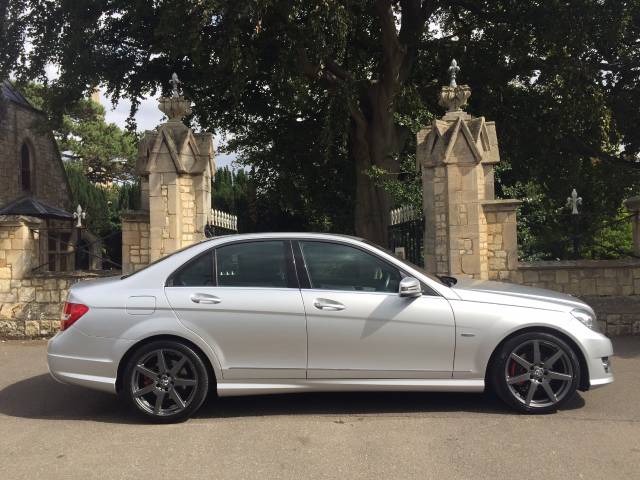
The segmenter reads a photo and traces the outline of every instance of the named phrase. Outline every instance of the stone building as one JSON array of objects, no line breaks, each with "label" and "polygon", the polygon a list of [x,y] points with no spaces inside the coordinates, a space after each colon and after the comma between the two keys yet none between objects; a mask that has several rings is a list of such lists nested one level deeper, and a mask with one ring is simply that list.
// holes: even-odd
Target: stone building
[{"label": "stone building", "polygon": [[56,143],[51,131],[47,130],[44,113],[33,107],[19,91],[9,81],[3,81],[0,98],[0,238],[2,243],[0,253],[1,277],[16,279],[36,268],[52,271],[67,271],[73,269],[72,247],[74,230],[71,209],[71,195],[68,182]]},{"label": "stone building", "polygon": [[[61,303],[66,296],[66,289],[79,278],[87,275],[77,273],[75,248],[79,234],[87,244],[97,244],[92,235],[84,230],[80,233],[75,227],[70,188],[55,140],[51,131],[46,129],[45,114],[37,109],[7,80],[0,86],[0,336],[15,337],[46,335],[57,329]],[[85,268],[98,268],[99,264],[94,257],[84,255]]]}]

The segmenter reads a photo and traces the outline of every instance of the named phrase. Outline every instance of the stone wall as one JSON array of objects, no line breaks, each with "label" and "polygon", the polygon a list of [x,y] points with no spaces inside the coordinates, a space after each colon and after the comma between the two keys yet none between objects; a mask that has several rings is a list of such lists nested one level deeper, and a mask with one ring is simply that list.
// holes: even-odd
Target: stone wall
[{"label": "stone wall", "polygon": [[38,241],[37,234],[30,228],[39,226],[41,222],[38,218],[18,216],[0,216],[0,303],[14,301],[10,283],[12,279],[21,278],[35,266],[38,261]]},{"label": "stone wall", "polygon": [[602,328],[609,335],[625,335],[629,334],[640,335],[640,260],[583,260],[573,261],[520,263],[518,270],[512,273],[512,280],[516,283],[549,289],[574,295],[586,301],[596,312]]},{"label": "stone wall", "polygon": [[10,280],[8,284],[0,283],[0,338],[12,339],[17,338],[30,338],[50,336],[58,332],[62,307],[70,287],[78,281],[114,275],[114,271],[98,273],[78,272],[66,274],[56,273],[44,273],[20,280]]},{"label": "stone wall", "polygon": [[516,207],[521,203],[513,200],[489,200],[482,203],[487,229],[486,261],[489,279],[505,281],[510,279],[513,272],[518,267]]},{"label": "stone wall", "polygon": [[20,165],[22,144],[26,142],[29,148],[31,160],[31,194],[49,205],[68,210],[71,206],[70,201],[71,196],[67,180],[57,147],[50,131],[44,129],[44,115],[39,111],[8,101],[2,101],[0,108],[0,207],[28,192],[22,192]]},{"label": "stone wall", "polygon": [[149,212],[145,211],[128,211],[122,213],[122,240],[123,262],[122,269],[125,274],[131,273],[140,269],[149,263],[150,259],[149,252]]}]

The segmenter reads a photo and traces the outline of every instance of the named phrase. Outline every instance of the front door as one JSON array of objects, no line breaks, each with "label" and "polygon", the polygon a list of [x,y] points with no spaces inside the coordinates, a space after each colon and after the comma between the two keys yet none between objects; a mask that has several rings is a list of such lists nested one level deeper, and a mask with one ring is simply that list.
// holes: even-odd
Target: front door
[{"label": "front door", "polygon": [[221,363],[224,377],[228,379],[304,378],[306,374],[307,348],[306,319],[300,291],[294,274],[290,242],[281,240],[237,242],[221,246],[193,260],[172,275],[165,290],[169,302],[183,324],[199,335],[215,349]]},{"label": "front door", "polygon": [[403,298],[397,294],[402,274],[396,267],[371,253],[347,244],[317,241],[299,241],[311,288],[301,289],[307,314],[308,334],[308,378],[419,378],[423,379],[450,378],[453,370],[455,325],[451,308],[447,300],[429,292],[418,298]]}]

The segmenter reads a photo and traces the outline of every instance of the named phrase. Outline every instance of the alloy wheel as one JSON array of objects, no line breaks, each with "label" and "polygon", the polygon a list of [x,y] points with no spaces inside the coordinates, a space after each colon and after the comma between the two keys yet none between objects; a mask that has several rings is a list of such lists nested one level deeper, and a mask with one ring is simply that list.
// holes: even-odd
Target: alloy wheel
[{"label": "alloy wheel", "polygon": [[191,359],[183,353],[175,349],[163,348],[147,352],[137,360],[131,379],[131,393],[134,400],[141,409],[155,416],[170,416],[178,414],[188,408],[195,397],[198,385],[198,373]]},{"label": "alloy wheel", "polygon": [[574,370],[569,356],[561,346],[549,340],[534,339],[525,341],[512,350],[507,360],[504,373],[507,387],[510,392],[517,401],[530,408],[543,408],[558,404],[571,392],[574,378]]}]

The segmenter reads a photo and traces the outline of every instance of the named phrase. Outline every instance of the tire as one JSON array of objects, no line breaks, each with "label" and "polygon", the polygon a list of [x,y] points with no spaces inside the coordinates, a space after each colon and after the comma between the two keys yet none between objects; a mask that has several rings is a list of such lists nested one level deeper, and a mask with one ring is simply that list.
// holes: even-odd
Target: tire
[{"label": "tire", "polygon": [[137,413],[147,419],[157,423],[172,423],[185,420],[195,413],[204,401],[209,389],[209,376],[202,358],[188,346],[178,341],[160,340],[142,346],[131,355],[125,368],[122,385],[124,397]]},{"label": "tire", "polygon": [[491,384],[497,395],[509,406],[520,412],[531,414],[542,414],[554,412],[574,396],[580,380],[580,365],[575,352],[564,340],[552,334],[541,332],[528,332],[516,336],[506,341],[500,348],[490,368],[490,376]]}]

